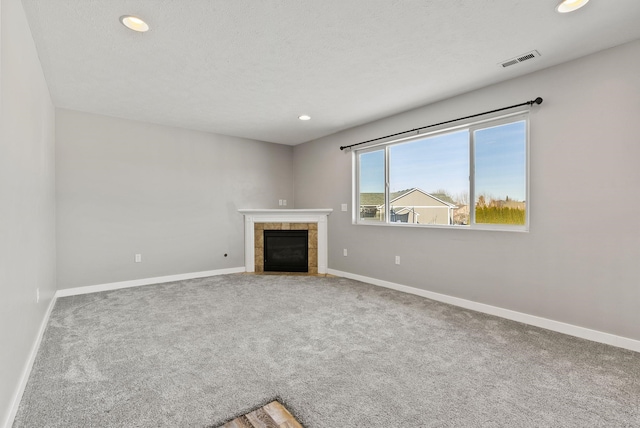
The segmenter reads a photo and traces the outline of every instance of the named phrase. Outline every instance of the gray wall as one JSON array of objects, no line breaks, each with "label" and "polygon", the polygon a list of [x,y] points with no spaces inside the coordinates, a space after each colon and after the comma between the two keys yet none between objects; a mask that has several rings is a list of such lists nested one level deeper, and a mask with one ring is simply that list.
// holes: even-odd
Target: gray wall
[{"label": "gray wall", "polygon": [[[55,291],[55,204],[54,181],[54,110],[26,20],[19,0],[1,0],[0,41],[1,45],[0,88],[1,109],[0,114],[0,383],[0,426],[5,424],[10,413],[11,405],[39,329]],[[40,289],[40,302],[36,304],[36,291]]]},{"label": "gray wall", "polygon": [[[638,127],[640,114],[640,40],[561,65],[298,146],[294,150],[296,208],[329,207],[335,210],[329,218],[329,268],[406,285],[640,340],[640,262],[640,199],[637,194],[640,183],[640,133]],[[348,203],[351,210],[352,154],[338,147],[396,132],[529,100],[538,96],[546,101],[531,114],[531,222],[529,233],[407,228],[351,225],[351,213],[340,212],[340,203]],[[402,265],[394,265],[394,255],[401,255]],[[348,248],[348,258],[342,255],[342,248]]]},{"label": "gray wall", "polygon": [[[288,199],[288,207],[293,207],[293,147],[65,110],[56,110],[56,162],[58,285],[60,289],[179,274],[240,267],[244,266],[244,240],[243,217],[236,211],[240,208],[279,208],[278,199]],[[142,253],[142,263],[134,263],[134,256]]]}]

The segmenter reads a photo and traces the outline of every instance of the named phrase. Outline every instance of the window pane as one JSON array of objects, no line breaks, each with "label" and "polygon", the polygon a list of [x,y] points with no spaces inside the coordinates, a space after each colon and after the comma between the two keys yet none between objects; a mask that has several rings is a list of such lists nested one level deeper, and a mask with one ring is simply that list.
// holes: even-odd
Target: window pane
[{"label": "window pane", "polygon": [[519,121],[503,125],[482,129],[474,131],[475,157],[475,222],[487,224],[525,225],[526,219],[526,121]]},{"label": "window pane", "polygon": [[455,132],[393,145],[389,148],[390,200],[389,214],[391,222],[451,225],[469,225],[469,134],[468,130]]},{"label": "window pane", "polygon": [[384,213],[385,197],[385,168],[384,149],[375,151],[359,154],[359,216],[360,220],[369,221],[385,221]]}]

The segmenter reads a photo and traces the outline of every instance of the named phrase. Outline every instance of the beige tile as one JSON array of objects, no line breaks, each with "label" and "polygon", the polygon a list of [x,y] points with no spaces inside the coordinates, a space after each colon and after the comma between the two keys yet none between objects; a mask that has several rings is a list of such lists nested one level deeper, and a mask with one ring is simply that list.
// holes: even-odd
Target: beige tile
[{"label": "beige tile", "polygon": [[257,258],[259,255],[262,259],[263,257],[263,248],[261,247],[262,248],[258,248],[255,250],[255,254]]},{"label": "beige tile", "polygon": [[309,248],[317,248],[318,237],[318,233],[317,230],[309,230],[308,240],[309,244]]},{"label": "beige tile", "polygon": [[310,249],[308,252],[308,262],[310,267],[317,267],[317,258],[318,260],[317,253],[317,249],[313,248],[315,249]]},{"label": "beige tile", "polygon": [[263,248],[256,248],[255,251],[255,255],[254,260],[256,268],[259,266],[262,267],[264,266],[264,257]]},{"label": "beige tile", "polygon": [[254,240],[254,247],[257,248],[261,248],[261,250],[264,246],[264,230],[260,230],[255,233]]},{"label": "beige tile", "polygon": [[317,227],[317,223],[309,223],[308,226],[309,226],[309,230],[315,230],[319,229]]},{"label": "beige tile", "polygon": [[291,223],[291,230],[308,230],[308,224],[306,223]]},{"label": "beige tile", "polygon": [[281,230],[282,228],[282,224],[280,223],[264,223],[264,229],[267,230]]},{"label": "beige tile", "polygon": [[331,277],[337,277],[332,275],[326,274],[321,274],[317,273],[317,268],[310,268],[308,272],[267,272],[263,271],[259,272],[257,270],[252,273],[243,273],[249,275],[276,275],[297,276],[308,276]]},{"label": "beige tile", "polygon": [[281,229],[284,230],[290,230],[291,228],[291,227],[290,223],[281,223]]},{"label": "beige tile", "polygon": [[265,229],[264,228],[264,223],[254,223],[254,231],[261,230]]}]

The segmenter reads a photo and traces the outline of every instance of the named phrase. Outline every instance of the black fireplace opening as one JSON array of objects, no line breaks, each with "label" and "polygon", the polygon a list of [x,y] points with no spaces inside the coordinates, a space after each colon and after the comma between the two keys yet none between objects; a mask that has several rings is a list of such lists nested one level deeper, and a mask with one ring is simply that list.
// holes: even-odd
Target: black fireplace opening
[{"label": "black fireplace opening", "polygon": [[308,272],[308,230],[264,230],[264,271],[279,272]]}]

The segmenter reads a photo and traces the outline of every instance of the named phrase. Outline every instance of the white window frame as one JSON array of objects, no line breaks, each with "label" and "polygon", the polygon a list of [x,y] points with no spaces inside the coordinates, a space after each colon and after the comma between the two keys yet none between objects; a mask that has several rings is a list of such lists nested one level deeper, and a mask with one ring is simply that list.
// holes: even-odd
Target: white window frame
[{"label": "white window frame", "polygon": [[[352,191],[353,199],[352,224],[359,225],[430,228],[465,230],[485,230],[523,232],[529,232],[531,206],[530,199],[530,131],[529,110],[524,110],[464,123],[453,126],[443,127],[419,134],[374,144],[352,151]],[[390,222],[390,216],[389,152],[391,146],[436,136],[466,129],[469,133],[469,225],[443,225],[404,223]],[[524,225],[492,224],[475,223],[475,168],[474,164],[475,150],[475,140],[474,131],[520,121],[525,121],[525,198],[526,204]],[[380,150],[384,150],[384,197],[385,217],[384,221],[376,220],[366,220],[360,218],[360,170],[359,155]]]}]

